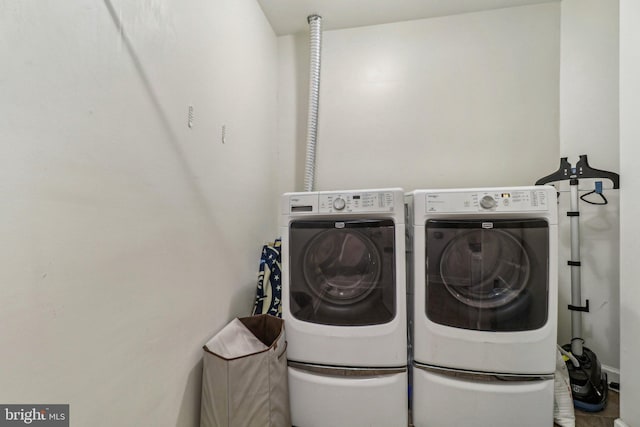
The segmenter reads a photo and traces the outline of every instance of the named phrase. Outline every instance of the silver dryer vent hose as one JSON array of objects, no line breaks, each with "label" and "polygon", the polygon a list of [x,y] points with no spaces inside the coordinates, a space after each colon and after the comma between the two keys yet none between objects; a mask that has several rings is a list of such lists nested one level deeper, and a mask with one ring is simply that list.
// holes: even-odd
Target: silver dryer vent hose
[{"label": "silver dryer vent hose", "polygon": [[304,186],[304,191],[311,191],[314,189],[315,173],[316,151],[319,103],[320,77],[321,60],[322,22],[322,17],[317,15],[312,15],[307,18],[310,29],[310,37],[309,41],[310,53],[309,97],[307,124],[306,153],[305,167]]}]

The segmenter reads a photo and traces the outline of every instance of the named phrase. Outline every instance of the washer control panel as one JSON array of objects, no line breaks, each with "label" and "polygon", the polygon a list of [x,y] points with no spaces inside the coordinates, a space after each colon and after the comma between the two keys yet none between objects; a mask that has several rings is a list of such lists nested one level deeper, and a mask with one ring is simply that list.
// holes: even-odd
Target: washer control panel
[{"label": "washer control panel", "polygon": [[426,213],[479,212],[517,212],[540,211],[547,211],[549,202],[546,190],[507,190],[503,191],[463,192],[450,192],[426,193]]}]

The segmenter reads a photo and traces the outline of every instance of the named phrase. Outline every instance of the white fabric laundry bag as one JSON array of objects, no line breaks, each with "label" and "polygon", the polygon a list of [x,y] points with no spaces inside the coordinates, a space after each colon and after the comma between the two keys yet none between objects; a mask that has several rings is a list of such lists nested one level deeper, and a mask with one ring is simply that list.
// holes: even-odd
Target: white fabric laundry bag
[{"label": "white fabric laundry bag", "polygon": [[561,427],[575,427],[575,415],[569,376],[568,369],[560,351],[561,350],[557,350],[556,361],[556,370],[554,380],[554,422]]},{"label": "white fabric laundry bag", "polygon": [[201,427],[291,427],[289,401],[286,350],[287,346],[284,329],[284,321],[274,316],[265,314],[235,319],[204,345],[201,417]]}]

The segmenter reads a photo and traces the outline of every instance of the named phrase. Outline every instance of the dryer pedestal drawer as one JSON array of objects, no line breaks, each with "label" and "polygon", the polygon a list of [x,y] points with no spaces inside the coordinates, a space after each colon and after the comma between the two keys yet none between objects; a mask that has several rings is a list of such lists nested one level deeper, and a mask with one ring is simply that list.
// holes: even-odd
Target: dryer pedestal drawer
[{"label": "dryer pedestal drawer", "polygon": [[408,419],[407,372],[382,375],[364,376],[362,371],[356,376],[321,375],[289,367],[289,387],[292,422],[294,426],[301,427],[407,427]]}]

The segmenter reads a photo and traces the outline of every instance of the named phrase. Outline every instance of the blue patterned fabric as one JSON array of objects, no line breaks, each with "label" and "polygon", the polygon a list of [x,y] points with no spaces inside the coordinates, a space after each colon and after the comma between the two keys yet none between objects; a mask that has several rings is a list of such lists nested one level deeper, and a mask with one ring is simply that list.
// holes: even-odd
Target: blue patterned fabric
[{"label": "blue patterned fabric", "polygon": [[281,277],[281,257],[280,253],[281,239],[279,238],[272,243],[263,246],[259,268],[256,298],[252,315],[268,314],[282,318],[281,299],[282,294]]}]

